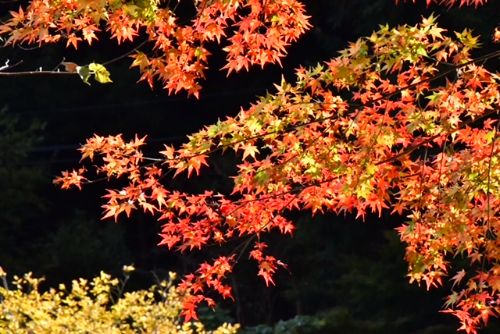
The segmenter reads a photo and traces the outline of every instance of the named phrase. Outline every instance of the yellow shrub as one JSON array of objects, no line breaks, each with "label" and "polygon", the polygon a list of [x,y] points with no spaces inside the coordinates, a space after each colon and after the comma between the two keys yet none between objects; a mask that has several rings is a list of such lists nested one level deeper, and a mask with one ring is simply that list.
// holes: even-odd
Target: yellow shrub
[{"label": "yellow shrub", "polygon": [[181,298],[176,287],[172,284],[175,274],[171,273],[169,281],[163,281],[146,290],[120,293],[133,267],[124,266],[125,280],[120,281],[103,272],[91,281],[83,279],[74,280],[69,288],[61,284],[57,290],[53,288],[43,293],[39,291],[40,278],[34,278],[30,273],[20,277],[14,276],[12,289],[8,288],[5,272],[0,269],[0,278],[4,283],[0,287],[0,334],[146,334],[232,334],[237,332],[239,325],[224,324],[213,331],[206,330],[201,322],[183,323],[179,316],[182,308]]}]

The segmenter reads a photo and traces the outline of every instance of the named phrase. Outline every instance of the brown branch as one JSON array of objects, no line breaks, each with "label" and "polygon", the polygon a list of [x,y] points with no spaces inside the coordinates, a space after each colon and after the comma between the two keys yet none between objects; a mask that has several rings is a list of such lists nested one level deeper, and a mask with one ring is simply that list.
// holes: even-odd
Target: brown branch
[{"label": "brown branch", "polygon": [[79,74],[75,72],[55,71],[19,71],[17,72],[0,72],[0,76],[35,76],[42,75],[40,76],[47,75],[77,75]]},{"label": "brown branch", "polygon": [[143,46],[149,41],[147,40],[145,40],[139,44],[135,47],[129,51],[121,55],[114,58],[103,63],[101,64],[104,65],[104,66],[115,62],[124,58],[125,58],[131,54],[136,51]]}]

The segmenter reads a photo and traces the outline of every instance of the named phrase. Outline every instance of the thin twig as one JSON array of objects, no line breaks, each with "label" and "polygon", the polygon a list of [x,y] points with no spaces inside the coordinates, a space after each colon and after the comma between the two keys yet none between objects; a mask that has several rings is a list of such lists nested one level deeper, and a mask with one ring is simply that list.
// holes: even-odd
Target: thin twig
[{"label": "thin twig", "polygon": [[147,40],[145,40],[129,51],[121,55],[114,58],[103,63],[101,64],[104,65],[108,65],[115,62],[127,57],[128,56],[143,46],[149,41]]},{"label": "thin twig", "polygon": [[40,76],[47,75],[56,75],[54,76],[63,75],[78,75],[78,73],[76,72],[56,71],[20,71],[18,72],[0,72],[0,76],[16,76],[20,77],[21,76],[35,76],[42,75]]},{"label": "thin twig", "polygon": [[12,65],[8,65],[8,60],[6,63],[1,69],[0,67],[0,74],[3,71],[11,69],[15,67],[16,67],[22,63],[23,63],[23,60],[21,60],[16,63]]}]

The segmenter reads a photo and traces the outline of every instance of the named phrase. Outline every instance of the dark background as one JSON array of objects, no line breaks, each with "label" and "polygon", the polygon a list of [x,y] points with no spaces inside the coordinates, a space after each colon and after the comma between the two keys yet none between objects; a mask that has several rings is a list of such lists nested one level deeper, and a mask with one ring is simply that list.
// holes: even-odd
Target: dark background
[{"label": "dark background", "polygon": [[[62,170],[75,167],[79,159],[77,146],[94,133],[102,135],[123,133],[126,138],[147,134],[150,145],[145,152],[153,157],[162,143],[178,145],[190,133],[221,118],[235,114],[267,91],[273,91],[273,83],[279,81],[282,75],[293,81],[294,68],[327,60],[356,38],[369,34],[381,24],[416,24],[423,15],[438,14],[440,25],[451,31],[469,27],[482,36],[485,48],[477,52],[486,53],[491,47],[491,34],[498,23],[498,1],[492,1],[478,9],[448,9],[436,6],[425,8],[424,1],[396,5],[390,0],[313,0],[305,2],[314,27],[291,48],[282,68],[271,65],[226,77],[226,73],[219,70],[224,65],[224,56],[215,45],[200,100],[183,95],[169,96],[159,88],[152,90],[144,83],[136,84],[137,70],[129,70],[130,60],[126,58],[108,65],[114,84],[86,86],[78,77],[60,76],[0,76],[0,229],[0,265],[11,274],[32,271],[47,278],[47,285],[64,282],[80,276],[90,277],[102,270],[118,275],[124,264],[134,263],[139,270],[129,287],[143,287],[152,282],[151,270],[161,276],[168,271],[187,272],[195,268],[197,261],[215,254],[211,249],[188,255],[174,254],[156,246],[160,224],[149,217],[138,214],[129,219],[120,219],[119,224],[99,220],[105,184],[90,185],[82,191],[60,191],[50,181]],[[272,252],[289,265],[289,271],[282,270],[276,279],[277,287],[268,288],[256,276],[255,263],[242,263],[231,280],[236,292],[236,302],[223,303],[216,313],[204,311],[206,320],[233,319],[260,333],[382,333],[454,333],[459,324],[450,316],[439,313],[447,289],[429,291],[408,284],[403,248],[393,230],[402,220],[398,217],[369,217],[366,222],[354,221],[353,217],[325,215],[312,218],[309,213],[293,213],[299,229],[293,238],[271,235]],[[32,48],[0,47],[0,64],[24,62],[12,70],[52,69],[64,59],[81,64],[92,62],[104,63],[129,51],[135,45],[126,43],[118,47],[104,34],[94,47],[81,46],[77,51],[65,49],[63,44]],[[234,156],[213,157],[218,171],[204,169],[203,176],[195,181],[178,179],[175,186],[192,190],[227,186],[227,177],[233,169]],[[17,2],[0,2],[1,15],[4,20],[8,10],[19,7]],[[487,332],[495,332],[499,327],[494,323]]]}]

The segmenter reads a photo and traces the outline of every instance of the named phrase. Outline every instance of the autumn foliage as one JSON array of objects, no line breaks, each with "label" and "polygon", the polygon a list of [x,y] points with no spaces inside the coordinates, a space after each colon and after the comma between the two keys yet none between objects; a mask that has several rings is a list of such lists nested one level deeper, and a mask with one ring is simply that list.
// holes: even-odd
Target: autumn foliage
[{"label": "autumn foliage", "polygon": [[74,0],[53,1],[41,0],[33,0],[26,9],[21,8],[16,12],[11,12],[12,18],[0,27],[0,33],[8,34],[7,44],[32,43],[44,44],[65,41],[66,45],[76,49],[81,43],[92,44],[98,37],[102,30],[107,31],[118,44],[144,39],[143,45],[148,52],[137,50],[130,56],[133,58],[132,67],[138,67],[142,75],[140,80],[145,80],[151,87],[157,78],[169,93],[183,90],[198,97],[200,87],[199,82],[204,76],[209,54],[207,47],[210,43],[221,43],[222,38],[230,43],[224,49],[227,55],[225,68],[229,73],[256,65],[263,66],[268,63],[279,63],[281,58],[286,54],[286,47],[304,33],[310,26],[302,4],[296,0],[198,0],[192,1],[193,17],[188,24],[180,24],[175,9],[180,1],[141,0],[133,1],[113,0],[109,1],[93,0],[84,1]]},{"label": "autumn foliage", "polygon": [[[460,6],[476,6],[476,7],[484,4],[488,1],[486,0],[426,0],[426,4],[429,5],[434,4],[432,3],[445,5],[450,7],[458,4]],[[413,3],[417,1],[413,0]]]},{"label": "autumn foliage", "polygon": [[[224,254],[184,278],[180,289],[189,293],[183,302],[186,320],[196,317],[195,308],[202,302],[214,305],[207,291],[215,291],[225,298],[233,298],[226,278],[246,250],[267,285],[274,284],[273,274],[286,265],[267,252],[264,234],[274,231],[290,235],[296,227],[286,214],[294,210],[306,210],[314,214],[325,212],[342,213],[353,212],[362,220],[368,214],[381,215],[383,211],[408,218],[397,230],[406,248],[409,279],[429,288],[450,283],[451,290],[444,309],[459,318],[462,329],[471,334],[500,312],[500,245],[496,237],[500,231],[500,148],[498,143],[500,92],[500,76],[487,68],[487,61],[500,55],[499,50],[473,59],[471,54],[479,45],[479,38],[468,29],[451,34],[437,25],[435,17],[431,16],[414,26],[382,27],[371,35],[353,42],[336,57],[314,68],[297,68],[295,81],[276,84],[276,92],[262,97],[235,117],[220,121],[188,136],[188,141],[179,147],[166,146],[157,158],[144,156],[145,137],[127,141],[121,136],[94,136],[81,146],[82,160],[91,166],[65,172],[54,181],[63,188],[77,187],[103,176],[108,180],[120,180],[121,187],[106,192],[103,218],[117,219],[140,209],[162,221],[161,244],[182,252],[217,244]],[[153,48],[150,54],[135,53],[134,62],[148,82],[158,77],[169,91],[184,89],[193,94],[199,91],[198,81],[206,65],[206,50],[203,43],[224,38],[229,41],[226,69],[231,72],[257,64],[279,62],[286,45],[297,38],[309,26],[302,5],[295,1],[195,1],[197,14],[190,26],[178,26],[171,10],[152,3],[137,6],[131,15],[127,10],[129,5],[92,7],[57,1],[60,6],[74,5],[76,13],[87,20],[77,29],[66,29],[62,21],[52,22],[58,7],[47,9],[47,25],[30,20],[44,2],[32,1],[29,17],[21,10],[2,28],[11,34],[10,42],[52,42],[67,36],[68,43],[76,46],[79,38],[92,42],[94,35],[78,36],[83,29],[103,21],[116,41],[133,40],[144,29]],[[167,188],[165,176],[186,173],[189,178],[208,166],[210,154],[232,150],[241,157],[231,194],[207,192],[195,194]],[[433,1],[450,5],[481,5],[484,1],[450,1]],[[244,246],[232,251],[221,247],[238,237]],[[450,265],[455,256],[467,261],[466,268],[456,268]]]}]

